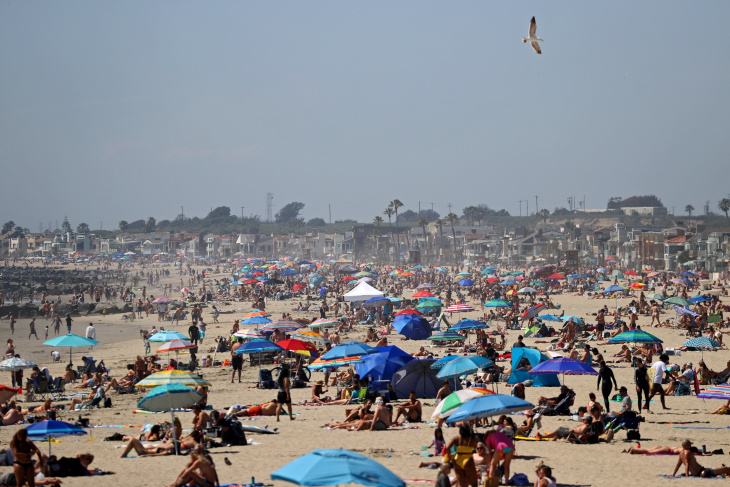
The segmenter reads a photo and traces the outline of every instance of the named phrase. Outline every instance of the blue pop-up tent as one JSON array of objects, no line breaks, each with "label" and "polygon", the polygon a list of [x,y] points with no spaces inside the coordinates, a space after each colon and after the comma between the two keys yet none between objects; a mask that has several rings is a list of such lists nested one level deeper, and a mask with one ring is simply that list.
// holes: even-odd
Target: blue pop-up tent
[{"label": "blue pop-up tent", "polygon": [[533,368],[540,363],[549,360],[548,357],[537,350],[525,347],[511,348],[512,358],[512,371],[507,384],[516,384],[529,380],[533,380],[532,387],[560,387],[560,381],[557,374],[533,375],[526,371],[519,371],[515,369],[523,358],[527,358]]}]

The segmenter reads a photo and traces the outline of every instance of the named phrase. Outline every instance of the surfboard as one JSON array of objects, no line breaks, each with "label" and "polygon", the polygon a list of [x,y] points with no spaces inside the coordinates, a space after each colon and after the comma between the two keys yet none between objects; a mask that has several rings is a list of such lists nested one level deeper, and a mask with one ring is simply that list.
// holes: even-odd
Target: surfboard
[{"label": "surfboard", "polygon": [[515,436],[515,440],[535,441],[549,441],[549,439],[547,438],[540,438],[540,439],[533,437]]},{"label": "surfboard", "polygon": [[243,430],[246,432],[265,434],[278,434],[278,430],[272,430],[265,427],[261,427],[242,423],[241,425]]}]

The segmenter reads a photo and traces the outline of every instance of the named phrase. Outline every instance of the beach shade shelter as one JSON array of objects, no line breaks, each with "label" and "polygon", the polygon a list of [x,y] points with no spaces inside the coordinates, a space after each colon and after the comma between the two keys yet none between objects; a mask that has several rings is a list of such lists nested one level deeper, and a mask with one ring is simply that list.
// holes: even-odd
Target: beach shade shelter
[{"label": "beach shade shelter", "polygon": [[20,358],[16,357],[12,357],[4,360],[0,363],[0,370],[5,371],[13,372],[24,369],[29,369],[37,366],[37,364],[33,362]]},{"label": "beach shade shelter", "polygon": [[484,388],[471,388],[467,389],[463,389],[452,393],[439,403],[434,410],[431,417],[432,420],[436,420],[446,418],[453,414],[457,409],[470,400],[489,394],[496,394],[492,391]]},{"label": "beach shade shelter", "polygon": [[427,291],[423,290],[417,292],[412,295],[412,298],[433,297],[435,297],[433,294]]},{"label": "beach shade shelter", "polygon": [[561,318],[557,316],[548,314],[544,314],[546,315],[542,315],[538,316],[538,319],[544,321],[562,322]]},{"label": "beach shade shelter", "polygon": [[500,299],[494,299],[496,300],[491,300],[486,302],[483,307],[509,307],[512,305],[508,301]]},{"label": "beach shade shelter", "polygon": [[310,328],[331,328],[340,324],[340,321],[335,319],[317,319],[307,326]]},{"label": "beach shade shelter", "polygon": [[474,285],[474,281],[470,279],[463,279],[459,281],[458,284],[463,287],[469,287]]},{"label": "beach shade shelter", "polygon": [[285,481],[304,486],[326,486],[353,483],[370,486],[385,487],[405,487],[405,482],[382,465],[363,455],[344,449],[317,449],[310,453],[294,460],[271,474],[271,479]]},{"label": "beach shade shelter", "polygon": [[22,388],[14,389],[11,387],[0,385],[0,403],[4,403],[8,401],[16,394],[22,394]]},{"label": "beach shade shelter", "polygon": [[533,380],[533,387],[558,387],[561,385],[557,374],[532,375],[525,370],[517,370],[519,364],[525,357],[533,368],[538,366],[541,362],[548,361],[548,357],[537,350],[526,347],[511,348],[511,356],[512,360],[511,364],[512,368],[508,383],[512,385],[530,380]]},{"label": "beach shade shelter", "polygon": [[689,307],[690,304],[688,300],[685,299],[678,296],[674,296],[664,300],[664,304],[672,304],[685,307]]},{"label": "beach shade shelter", "polygon": [[[391,380],[391,386],[397,398],[404,399],[408,397],[410,391],[415,391],[418,398],[435,398],[438,391],[443,385],[443,380],[437,377],[437,370],[430,367],[435,362],[432,358],[431,359],[415,360],[409,362],[395,372]],[[453,379],[449,379],[449,385],[452,391],[460,390],[462,388],[460,381]]]},{"label": "beach shade shelter", "polygon": [[421,316],[408,314],[395,317],[395,318],[392,324],[398,333],[412,340],[424,340],[431,336],[432,333],[431,326],[426,319]]},{"label": "beach shade shelter", "polygon": [[442,379],[446,379],[455,378],[475,372],[480,369],[493,366],[494,362],[484,357],[473,355],[469,355],[460,357],[445,364],[437,373],[437,378]]},{"label": "beach shade shelter", "polygon": [[467,402],[458,408],[449,416],[449,422],[467,421],[499,415],[522,411],[534,408],[534,405],[515,396],[498,394],[487,394],[473,399]]},{"label": "beach shade shelter", "polygon": [[457,312],[457,313],[474,311],[474,308],[468,305],[461,303],[456,303],[444,309],[444,312],[448,313],[452,313]]},{"label": "beach shade shelter", "polygon": [[701,302],[710,301],[712,298],[710,296],[704,295],[698,295],[688,299],[689,303],[692,304],[703,303]]},{"label": "beach shade shelter", "polygon": [[148,341],[158,343],[162,343],[178,339],[185,340],[189,338],[189,337],[178,332],[169,330],[165,330],[157,333],[148,338]]},{"label": "beach shade shelter", "polygon": [[349,265],[348,265],[341,267],[337,272],[341,274],[350,275],[355,274],[359,272],[358,269],[355,268]]},{"label": "beach shade shelter", "polygon": [[138,403],[138,408],[145,411],[154,412],[170,412],[173,431],[173,440],[176,454],[179,454],[179,449],[177,437],[175,430],[174,411],[176,409],[186,408],[194,405],[202,398],[202,394],[182,384],[166,384],[154,388],[147,393]]},{"label": "beach shade shelter", "polygon": [[466,337],[450,329],[445,331],[436,333],[426,339],[430,341],[438,342],[459,341],[466,340]]},{"label": "beach shade shelter", "polygon": [[394,373],[400,368],[411,361],[416,360],[416,358],[395,346],[389,346],[385,347],[376,347],[379,351],[379,353],[362,356],[361,359],[362,363],[355,365],[355,372],[362,377],[371,377],[375,380],[379,380],[390,381]]},{"label": "beach shade shelter", "polygon": [[499,284],[503,286],[509,286],[518,285],[518,281],[506,279],[502,281]]},{"label": "beach shade shelter", "polygon": [[431,310],[436,308],[440,308],[444,305],[439,299],[431,298],[421,298],[419,304],[415,307],[420,310]]},{"label": "beach shade shelter", "polygon": [[135,386],[139,388],[152,388],[163,385],[174,384],[181,384],[190,387],[195,387],[199,386],[210,387],[212,384],[198,375],[183,371],[175,370],[167,370],[152,374],[149,376],[136,383]]},{"label": "beach shade shelter", "polygon": [[283,320],[275,322],[266,324],[260,328],[261,330],[267,332],[272,332],[278,330],[284,333],[295,331],[304,326],[299,323],[292,320]]},{"label": "beach shade shelter", "polygon": [[579,317],[572,315],[566,315],[561,317],[561,319],[565,322],[569,322],[571,318],[572,318],[574,322],[580,325],[584,325],[585,324],[583,319]]},{"label": "beach shade shelter", "polygon": [[49,444],[49,458],[51,454],[51,440],[56,438],[68,436],[80,436],[88,434],[82,429],[77,427],[72,424],[61,421],[48,420],[34,423],[26,428],[29,439],[39,441],[46,440]]},{"label": "beach shade shelter", "polygon": [[529,374],[535,375],[554,374],[562,374],[563,378],[563,385],[565,382],[564,374],[573,375],[598,375],[598,372],[594,370],[591,366],[586,363],[576,360],[564,357],[560,357],[541,362],[530,370]]},{"label": "beach shade shelter", "polygon": [[521,317],[521,321],[523,321],[531,319],[537,316],[541,310],[545,307],[544,304],[538,304],[540,305],[533,306],[529,308],[525,312]]},{"label": "beach shade shelter", "polygon": [[358,357],[371,354],[378,353],[377,349],[366,344],[355,341],[350,341],[332,348],[332,349],[320,357],[324,360],[328,360],[352,357]]},{"label": "beach shade shelter", "polygon": [[362,307],[370,308],[371,307],[373,308],[387,305],[391,302],[388,298],[383,296],[384,297],[378,297],[372,298],[366,301],[362,305]]},{"label": "beach shade shelter", "polygon": [[300,274],[298,272],[292,269],[287,269],[282,272],[281,273],[280,275],[285,277],[288,276]]},{"label": "beach shade shelter", "polygon": [[371,286],[366,282],[360,282],[353,289],[344,294],[344,300],[349,302],[366,301],[373,298],[382,298],[386,294]]},{"label": "beach shade shelter", "polygon": [[269,318],[262,316],[253,316],[255,317],[246,318],[241,321],[241,324],[248,325],[267,325],[273,322]]},{"label": "beach shade shelter", "polygon": [[703,359],[705,350],[713,350],[722,348],[722,344],[711,338],[707,337],[697,337],[689,340],[682,344],[682,347],[695,348],[700,350],[702,359]]},{"label": "beach shade shelter", "polygon": [[245,354],[267,352],[278,352],[284,349],[277,344],[264,339],[255,339],[248,342],[244,343],[233,352],[235,354]]},{"label": "beach shade shelter", "polygon": [[43,345],[58,347],[69,347],[69,363],[72,363],[72,348],[79,347],[92,346],[97,344],[100,342],[70,333],[68,334],[59,336],[44,342]]},{"label": "beach shade shelter", "polygon": [[482,329],[486,329],[490,326],[481,321],[468,319],[463,319],[451,326],[450,330],[456,331],[467,330]]},{"label": "beach shade shelter", "polygon": [[316,347],[310,343],[301,340],[293,339],[280,340],[277,344],[278,345],[285,350],[296,353],[312,357],[317,357],[318,355]]},{"label": "beach shade shelter", "polygon": [[657,337],[642,330],[630,330],[614,337],[608,340],[610,344],[633,343],[662,343],[662,341]]},{"label": "beach shade shelter", "polygon": [[233,337],[237,338],[252,339],[263,339],[264,337],[259,331],[251,329],[245,328],[240,330],[233,334]]}]

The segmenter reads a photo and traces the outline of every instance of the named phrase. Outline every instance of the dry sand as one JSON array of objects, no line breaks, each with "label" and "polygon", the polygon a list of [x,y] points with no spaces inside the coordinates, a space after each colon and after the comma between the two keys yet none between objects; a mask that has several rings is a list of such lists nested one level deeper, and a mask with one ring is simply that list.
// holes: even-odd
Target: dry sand
[{"label": "dry sand", "polygon": [[[247,482],[251,479],[276,485],[292,485],[270,480],[269,473],[316,448],[347,448],[372,457],[404,479],[436,479],[436,470],[417,469],[422,446],[430,444],[434,427],[422,422],[413,429],[379,432],[355,432],[322,429],[325,422],[344,419],[346,406],[295,406],[296,421],[284,417],[278,425],[273,417],[259,417],[250,422],[257,426],[279,427],[279,435],[247,435],[256,445],[211,450],[222,484]],[[534,466],[542,461],[552,466],[559,485],[665,485],[667,481],[657,475],[671,473],[677,456],[638,456],[622,454],[621,450],[637,444],[625,441],[625,432],[619,432],[611,444],[575,445],[559,442],[517,442],[517,458],[512,465],[512,473],[525,473],[534,482]],[[135,427],[120,429],[91,429],[92,439],[63,438],[52,446],[54,454],[68,456],[85,450],[97,456],[92,466],[117,473],[110,477],[65,479],[65,485],[92,486],[98,485],[161,486],[171,483],[189,457],[136,458],[119,459],[121,442],[104,442],[103,438],[117,432],[136,435],[141,430]],[[723,404],[716,400],[703,401],[693,397],[667,397],[668,411],[662,411],[657,398],[652,407],[655,412],[641,426],[641,447],[661,445],[678,446],[684,438],[690,438],[699,446],[706,444],[709,450],[721,448],[730,453],[730,436],[725,429],[682,429],[656,422],[699,421],[688,426],[726,428],[728,417],[705,414]],[[104,361],[114,376],[121,376],[136,355],[145,353],[138,331],[158,324],[156,315],[130,323],[117,315],[93,319],[100,344],[92,351],[76,349],[74,363],[81,364],[80,356],[86,353]],[[242,384],[230,384],[230,368],[202,368],[204,377],[213,383],[209,403],[219,410],[232,404],[254,404],[275,398],[275,391],[255,389],[258,368],[250,368],[246,360]],[[113,408],[85,412],[93,425],[139,425],[168,419],[169,415],[143,415],[131,413],[142,395],[112,393]],[[38,329],[41,340],[27,340],[28,319],[16,323],[15,345],[22,356],[50,369],[54,376],[62,374],[68,350],[62,350],[62,364],[50,364],[50,347],[42,346],[45,321],[40,318]],[[553,298],[570,314],[586,317],[605,303],[611,308],[614,302],[559,294]],[[594,376],[568,376],[565,382],[577,392],[575,408],[586,403],[589,391],[596,391]],[[209,338],[226,334],[243,311],[232,314],[221,314],[219,325],[205,312]],[[664,340],[666,347],[677,347],[685,340],[676,330],[656,329],[649,330]],[[633,368],[614,368],[619,385],[627,386],[634,400]],[[722,369],[729,356],[727,351],[704,353],[706,363],[715,370]],[[527,388],[527,400],[535,402],[540,395],[555,396],[557,388]],[[293,307],[291,301],[275,302],[268,302],[268,309],[276,318]],[[576,424],[563,417],[548,417],[542,423],[549,430]],[[401,341],[396,334],[390,342],[412,354],[423,342]],[[0,442],[7,446],[18,426],[0,427]],[[726,463],[727,456],[700,457],[702,465],[713,467]],[[310,388],[292,390],[294,403],[301,403],[310,397]],[[679,363],[700,361],[700,352],[693,352],[671,359]],[[90,319],[76,317],[73,332],[82,335]],[[607,358],[617,352],[620,346],[598,346]],[[183,428],[190,428],[193,413],[180,413]],[[347,334],[346,340],[363,340],[363,329]],[[425,400],[424,417],[429,418],[433,409],[432,400]],[[72,421],[78,417],[78,412],[59,415],[59,419]],[[7,321],[1,325],[3,342],[10,336]],[[165,327],[187,333],[187,324],[174,327],[168,322]],[[220,308],[224,311],[245,307],[241,302]],[[515,342],[518,331],[509,331],[507,344]],[[707,480],[683,479],[682,484],[712,482]],[[317,316],[312,313],[293,313],[294,318]],[[456,429],[446,428],[447,440],[456,434]],[[639,325],[648,325],[650,318],[640,317]],[[500,385],[499,392],[510,393],[506,386]],[[473,312],[464,317],[478,317],[481,313]],[[230,467],[223,462],[224,456],[233,463]],[[514,416],[519,425],[525,416]],[[313,373],[313,379],[320,378],[321,373]],[[532,346],[535,340],[527,339],[527,345]],[[441,357],[444,351],[435,349]]]}]

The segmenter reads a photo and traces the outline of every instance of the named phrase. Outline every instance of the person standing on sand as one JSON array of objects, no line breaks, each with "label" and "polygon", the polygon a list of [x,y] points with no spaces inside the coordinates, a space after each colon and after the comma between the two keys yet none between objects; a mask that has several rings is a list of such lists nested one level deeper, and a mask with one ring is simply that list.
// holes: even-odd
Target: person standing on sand
[{"label": "person standing on sand", "polygon": [[655,362],[652,366],[654,370],[654,379],[652,388],[652,392],[647,401],[647,404],[657,394],[659,394],[663,410],[670,410],[666,407],[665,400],[665,392],[662,383],[664,376],[668,373],[667,366],[669,359],[668,355],[662,354],[659,361]]},{"label": "person standing on sand", "polygon": [[238,382],[241,383],[241,375],[243,363],[243,358],[242,354],[236,354],[235,351],[242,346],[243,342],[243,338],[239,337],[236,341],[231,348],[231,356],[232,370],[231,383],[235,383],[234,382],[236,371],[238,371]]},{"label": "person standing on sand", "polygon": [[60,316],[55,316],[53,322],[54,334],[57,336],[60,332],[61,320]]},{"label": "person standing on sand", "polygon": [[70,316],[70,314],[67,314],[66,319],[67,332],[70,333],[71,333],[71,328],[73,320],[72,319]]},{"label": "person standing on sand", "polygon": [[28,339],[29,338],[33,335],[35,335],[37,340],[39,340],[35,326],[35,318],[33,318],[29,324],[30,330]]},{"label": "person standing on sand", "polygon": [[14,315],[11,313],[9,317],[10,323],[11,336],[12,335],[14,335],[14,330],[16,321]]},{"label": "person standing on sand", "polygon": [[281,371],[277,381],[279,390],[277,396],[277,407],[276,414],[277,422],[280,421],[279,417],[285,403],[291,420],[294,420],[291,401],[291,389],[290,370],[288,365],[284,364],[281,367]]}]

